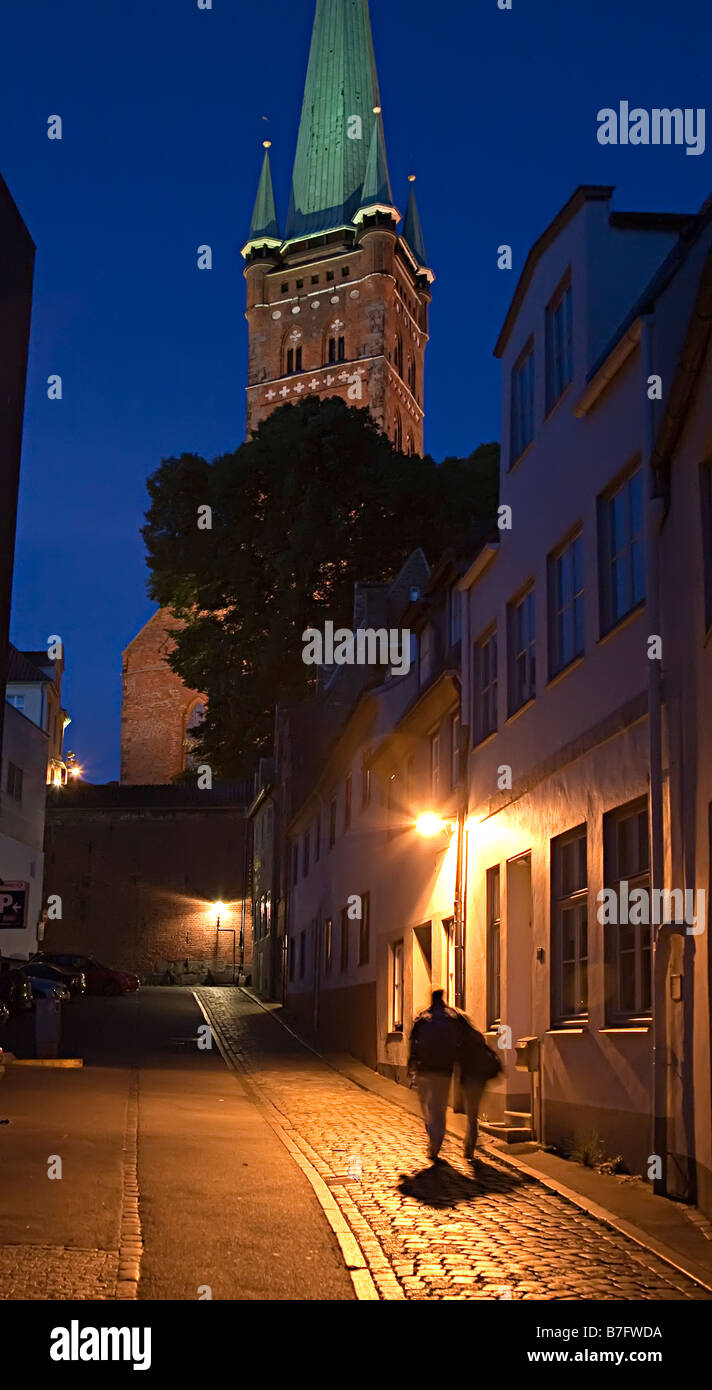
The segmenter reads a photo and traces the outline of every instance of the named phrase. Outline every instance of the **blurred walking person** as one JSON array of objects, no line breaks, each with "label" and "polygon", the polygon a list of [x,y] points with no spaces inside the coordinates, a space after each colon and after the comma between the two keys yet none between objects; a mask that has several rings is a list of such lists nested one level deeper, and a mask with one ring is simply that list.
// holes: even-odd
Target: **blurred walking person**
[{"label": "blurred walking person", "polygon": [[432,991],[431,1006],[416,1018],[411,1032],[408,1071],[415,1080],[428,1139],[428,1154],[433,1163],[441,1162],[439,1156],[445,1132],[448,1097],[461,1034],[461,1018],[456,1011],[445,1005],[442,988]]},{"label": "blurred walking person", "polygon": [[470,1022],[466,1015],[458,1014],[459,1032],[457,1059],[460,1082],[466,1117],[466,1130],[463,1148],[463,1155],[466,1162],[474,1164],[478,1135],[479,1110],[483,1092],[487,1082],[495,1078],[502,1070],[501,1061],[487,1043],[484,1037]]}]

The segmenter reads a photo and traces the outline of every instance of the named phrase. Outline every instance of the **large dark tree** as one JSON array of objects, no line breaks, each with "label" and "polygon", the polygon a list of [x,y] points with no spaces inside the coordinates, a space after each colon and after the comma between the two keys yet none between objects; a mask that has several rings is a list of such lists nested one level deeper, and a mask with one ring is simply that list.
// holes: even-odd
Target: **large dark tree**
[{"label": "large dark tree", "polygon": [[[151,596],[185,621],[171,663],[189,687],[207,692],[210,707],[197,744],[201,755],[221,777],[239,776],[252,770],[257,756],[269,746],[275,704],[303,698],[315,673],[302,662],[302,632],[332,619],[337,626],[351,626],[354,581],[377,582],[391,578],[414,547],[422,546],[431,561],[444,549],[464,543],[471,527],[495,514],[497,495],[497,445],[483,445],[468,459],[449,458],[438,466],[431,459],[401,456],[377,429],[367,411],[351,409],[336,397],[322,402],[312,397],[298,405],[276,409],[251,440],[211,463],[192,454],[164,461],[147,483],[151,501],[143,534],[147,545]],[[199,508],[212,508],[212,529],[200,529]]]}]

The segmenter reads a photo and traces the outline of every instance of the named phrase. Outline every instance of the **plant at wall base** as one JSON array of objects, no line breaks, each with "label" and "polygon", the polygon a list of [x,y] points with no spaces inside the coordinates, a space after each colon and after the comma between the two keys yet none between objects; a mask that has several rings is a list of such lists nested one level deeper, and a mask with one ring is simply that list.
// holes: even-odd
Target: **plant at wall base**
[{"label": "plant at wall base", "polygon": [[591,1131],[586,1133],[575,1136],[573,1146],[571,1150],[571,1158],[585,1167],[592,1168],[597,1168],[603,1159],[603,1142],[596,1131]]}]

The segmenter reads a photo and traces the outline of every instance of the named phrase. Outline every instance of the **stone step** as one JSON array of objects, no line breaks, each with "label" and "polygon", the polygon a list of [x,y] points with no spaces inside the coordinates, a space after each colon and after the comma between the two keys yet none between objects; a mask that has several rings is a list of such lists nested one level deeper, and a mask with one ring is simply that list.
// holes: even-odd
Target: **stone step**
[{"label": "stone step", "polygon": [[479,1121],[479,1128],[492,1137],[498,1139],[502,1142],[508,1144],[523,1143],[531,1141],[533,1136],[531,1125],[514,1125],[503,1122],[485,1121]]}]

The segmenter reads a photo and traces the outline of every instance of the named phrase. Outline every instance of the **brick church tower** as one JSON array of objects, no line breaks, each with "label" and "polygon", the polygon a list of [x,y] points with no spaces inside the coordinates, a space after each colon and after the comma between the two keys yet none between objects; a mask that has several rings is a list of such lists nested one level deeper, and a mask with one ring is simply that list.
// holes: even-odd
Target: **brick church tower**
[{"label": "brick church tower", "polygon": [[[322,398],[337,395],[351,406],[367,409],[400,452],[423,454],[424,366],[433,273],[428,266],[412,175],[404,223],[391,189],[368,0],[317,0],[287,218],[281,231],[275,201],[267,141],[248,240],[244,247],[249,342],[247,408],[248,437],[276,407],[315,395]],[[185,768],[189,745],[185,732],[203,706],[203,697],[185,689],[163,661],[173,619],[159,611],[124,652],[122,723],[122,782],[168,782]]]},{"label": "brick church tower", "polygon": [[248,241],[244,247],[249,343],[247,423],[248,435],[278,404],[298,402],[308,394],[341,396],[348,404],[367,407],[400,452],[422,454],[424,364],[433,273],[429,270],[412,180],[402,234],[397,229],[401,219],[391,188],[367,0],[318,0],[284,235],[280,235],[267,147]]}]

